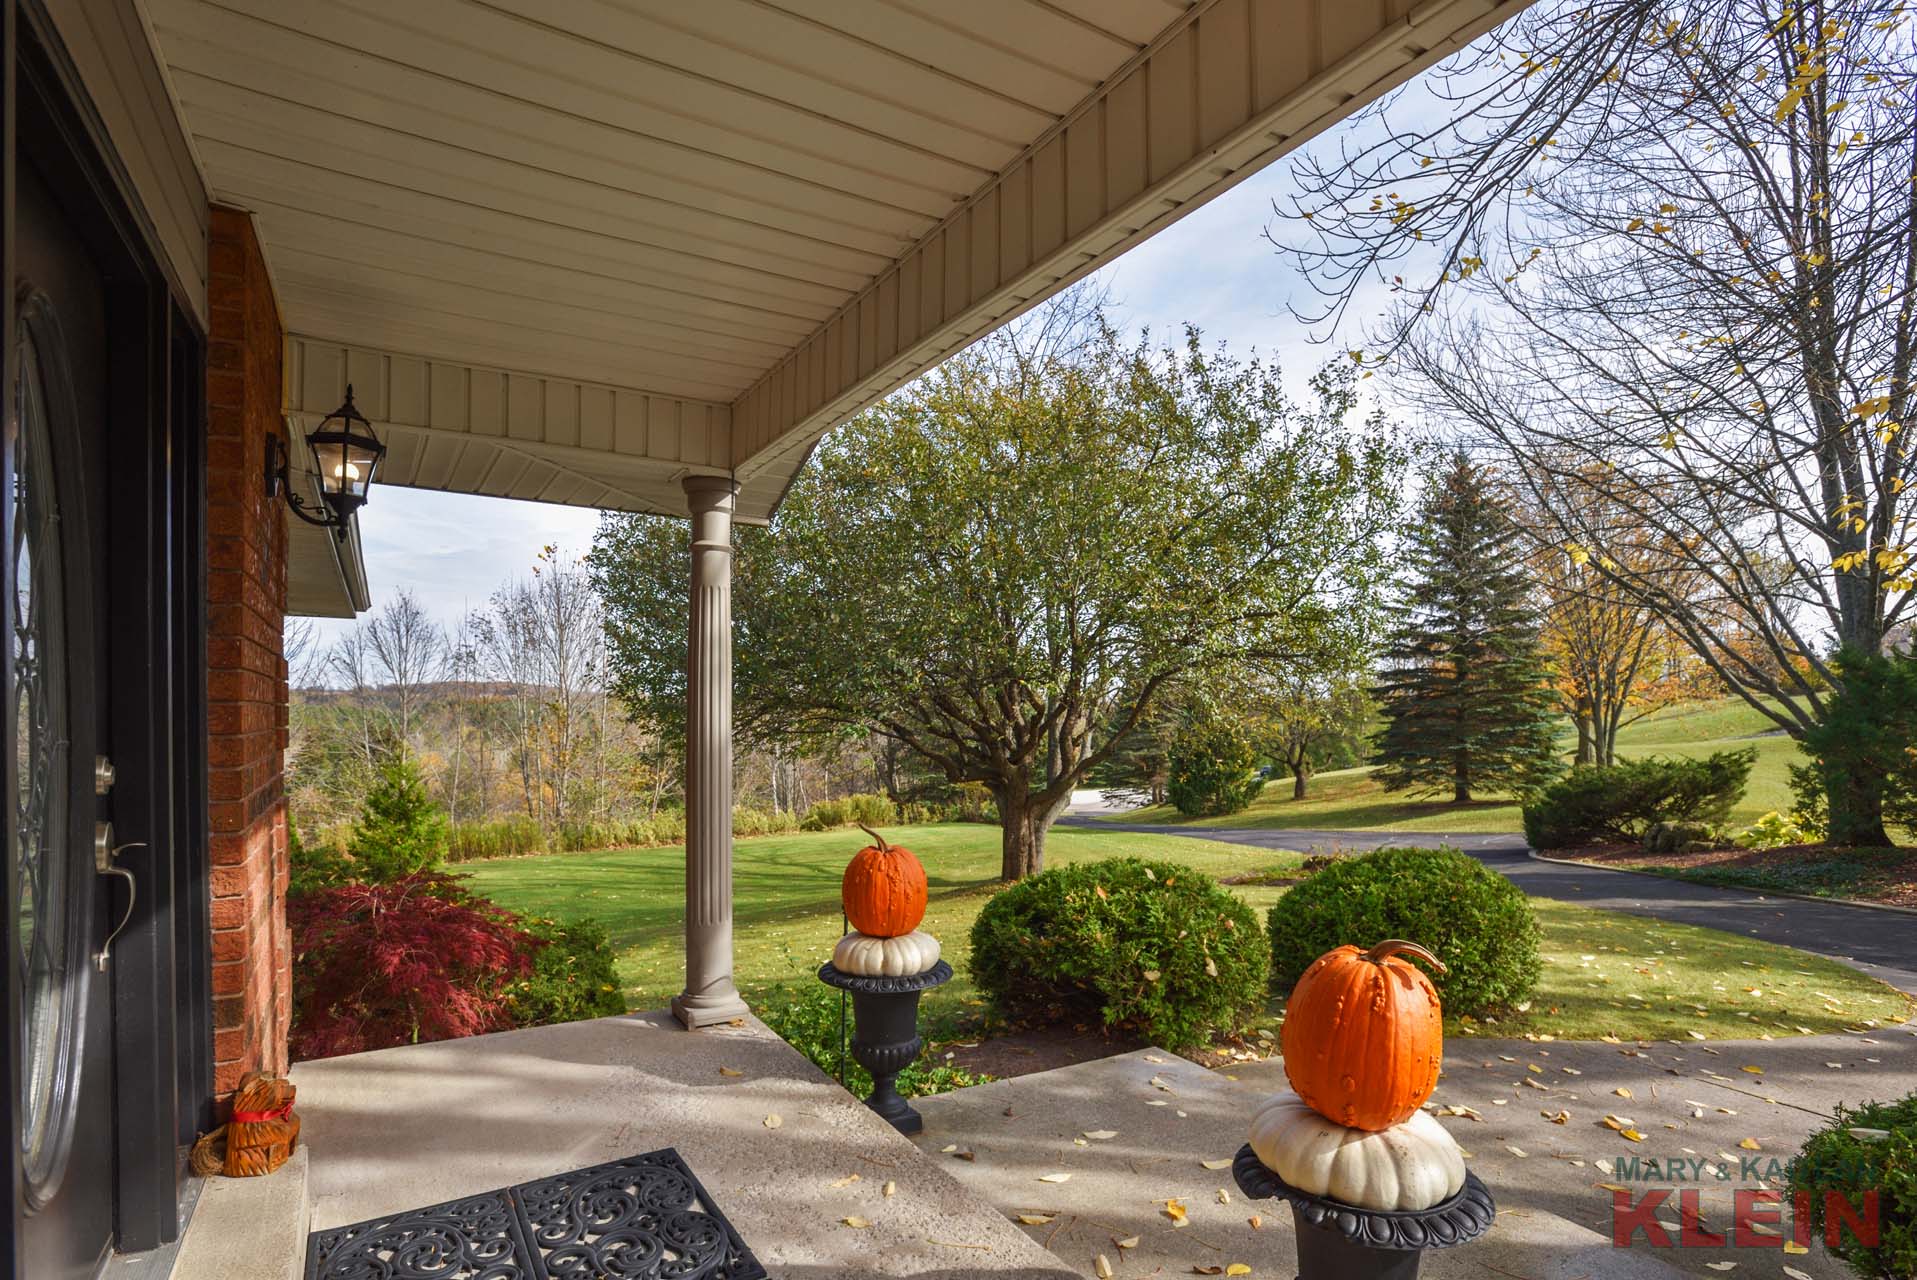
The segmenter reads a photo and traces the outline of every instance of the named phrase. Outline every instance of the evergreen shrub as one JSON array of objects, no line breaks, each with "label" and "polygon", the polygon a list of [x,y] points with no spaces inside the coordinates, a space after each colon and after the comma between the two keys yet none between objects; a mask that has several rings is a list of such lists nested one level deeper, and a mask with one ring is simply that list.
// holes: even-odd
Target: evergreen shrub
[{"label": "evergreen shrub", "polygon": [[1122,858],[1055,868],[1011,885],[986,902],[972,926],[970,967],[975,984],[996,1009],[1008,1017],[1096,1018],[1112,1030],[1131,1033],[1169,1049],[1188,1048],[1240,1029],[1265,1003],[1270,952],[1253,911],[1206,876],[1178,864]]},{"label": "evergreen shrub", "polygon": [[1268,912],[1272,983],[1277,993],[1288,993],[1308,966],[1322,954],[1344,944],[1368,948],[1385,939],[1407,939],[1429,948],[1447,966],[1445,975],[1431,974],[1447,1013],[1480,1016],[1505,1010],[1531,999],[1540,981],[1539,927],[1524,893],[1508,880],[1457,849],[1389,847],[1335,861],[1285,893]]},{"label": "evergreen shrub", "polygon": [[1606,766],[1580,766],[1538,792],[1522,806],[1526,840],[1536,849],[1558,848],[1605,839],[1642,840],[1657,824],[1696,824],[1713,828],[1722,826],[1743,794],[1757,755],[1754,747],[1714,753],[1704,758],[1647,758]]},{"label": "evergreen shrub", "polygon": [[[1917,1093],[1897,1101],[1837,1107],[1835,1122],[1811,1135],[1788,1170],[1793,1203],[1808,1206],[1812,1233],[1823,1236],[1828,1249],[1858,1275],[1874,1279],[1917,1276]],[[1876,1242],[1867,1242],[1832,1208],[1835,1203],[1847,1206],[1869,1227],[1867,1196],[1876,1198]]]}]

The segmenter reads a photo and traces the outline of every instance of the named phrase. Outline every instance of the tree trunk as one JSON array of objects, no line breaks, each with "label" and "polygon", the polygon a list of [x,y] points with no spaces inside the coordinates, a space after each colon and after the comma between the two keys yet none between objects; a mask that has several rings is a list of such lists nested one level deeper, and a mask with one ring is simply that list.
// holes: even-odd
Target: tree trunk
[{"label": "tree trunk", "polygon": [[1577,737],[1576,754],[1573,761],[1575,766],[1588,766],[1600,763],[1597,741],[1596,724],[1587,704],[1580,702],[1576,707],[1573,715]]},{"label": "tree trunk", "polygon": [[1301,760],[1293,764],[1294,781],[1293,800],[1304,800],[1307,796],[1309,782],[1314,773],[1309,763]]},{"label": "tree trunk", "polygon": [[1852,848],[1889,847],[1892,843],[1885,829],[1882,810],[1883,796],[1879,778],[1871,775],[1860,776],[1856,771],[1833,771],[1828,772],[1826,788],[1829,810],[1827,839],[1833,845]]},{"label": "tree trunk", "polygon": [[1069,790],[1052,803],[1044,803],[1023,784],[1015,787],[993,787],[993,795],[1000,815],[1002,835],[1001,879],[1010,882],[1043,872],[1046,834],[1057,815],[1069,802]]}]

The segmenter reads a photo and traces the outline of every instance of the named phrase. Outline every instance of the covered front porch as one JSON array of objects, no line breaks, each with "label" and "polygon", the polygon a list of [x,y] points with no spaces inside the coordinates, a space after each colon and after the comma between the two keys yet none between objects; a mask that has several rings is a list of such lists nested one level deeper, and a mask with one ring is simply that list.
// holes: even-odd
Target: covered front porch
[{"label": "covered front porch", "polygon": [[[307,1255],[262,1250],[247,1258],[250,1240],[288,1240],[298,1213],[318,1233],[669,1147],[677,1152],[764,1272],[790,1280],[863,1276],[976,1277],[1060,1277],[1073,1274],[755,1019],[686,1036],[669,1010],[655,1011],[307,1062],[293,1070],[311,1163],[264,1178],[305,1184],[280,1193],[236,1179],[215,1181],[185,1240],[175,1275],[233,1280],[303,1275]],[[218,1211],[221,1197],[251,1200],[268,1218]],[[714,1274],[741,1277],[760,1273],[746,1267]]]},{"label": "covered front porch", "polygon": [[[58,1068],[94,1090],[86,1182],[54,1176],[14,1204],[15,1253],[0,1270],[91,1277],[109,1260],[174,1244],[193,1190],[179,1148],[222,1118],[245,1073],[287,1071],[293,960],[288,932],[286,617],[364,611],[371,591],[350,506],[324,527],[293,517],[323,509],[327,472],[301,441],[350,399],[386,449],[372,491],[401,486],[686,518],[690,567],[684,985],[671,1010],[298,1065],[310,1155],[291,1230],[328,1228],[666,1147],[675,1148],[775,1276],[1054,1274],[1061,1265],[752,1020],[733,983],[731,545],[734,524],[766,522],[823,434],[975,339],[1040,303],[1524,7],[1527,0],[1067,0],[653,3],[414,1],[0,0],[10,52],[61,124],[62,157],[22,146],[55,230],[91,201],[112,216],[86,232],[138,265],[146,295],[101,277],[113,314],[172,334],[100,427],[163,395],[177,435],[118,446],[114,466],[153,471],[157,530],[181,543],[178,566],[157,562],[137,521],[103,528],[97,549],[163,608],[181,598],[174,700],[115,710],[123,735],[179,731],[179,768],[121,781],[119,845],[106,825],[102,872],[127,888],[75,924],[75,955],[106,947],[109,901],[125,910],[124,964],[94,991],[113,1064]],[[296,1274],[299,1254],[220,1205],[248,1187],[210,1184],[173,1274],[189,1277]],[[74,786],[103,815],[113,807],[89,770]],[[73,843],[92,905],[94,840]],[[887,1213],[860,1212],[890,1182]],[[71,1137],[78,1089],[61,1095]]]}]

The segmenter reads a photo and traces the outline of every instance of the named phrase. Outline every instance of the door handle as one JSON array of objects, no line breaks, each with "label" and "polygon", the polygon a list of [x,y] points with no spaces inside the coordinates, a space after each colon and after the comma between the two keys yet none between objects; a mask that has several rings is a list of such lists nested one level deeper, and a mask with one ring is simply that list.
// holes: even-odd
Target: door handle
[{"label": "door handle", "polygon": [[131,842],[115,845],[112,822],[102,821],[96,823],[94,845],[96,872],[101,875],[122,877],[126,882],[129,901],[119,921],[110,931],[101,948],[93,957],[96,971],[105,972],[108,966],[111,947],[118,936],[130,922],[137,897],[137,880],[131,871],[118,865],[116,859],[121,852],[128,849],[146,847],[146,842]]}]

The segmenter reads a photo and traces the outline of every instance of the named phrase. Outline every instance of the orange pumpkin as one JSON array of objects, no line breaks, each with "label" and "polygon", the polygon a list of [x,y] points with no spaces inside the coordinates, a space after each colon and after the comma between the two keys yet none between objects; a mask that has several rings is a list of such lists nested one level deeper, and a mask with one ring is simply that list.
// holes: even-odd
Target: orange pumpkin
[{"label": "orange pumpkin", "polygon": [[872,937],[899,937],[913,932],[922,921],[927,904],[928,886],[926,873],[921,863],[909,850],[890,844],[869,827],[859,824],[875,842],[858,852],[847,867],[842,884],[842,903],[852,929]]},{"label": "orange pumpkin", "polygon": [[1287,1005],[1281,1031],[1283,1066],[1294,1091],[1314,1110],[1338,1124],[1371,1132],[1402,1124],[1422,1106],[1435,1089],[1442,1058],[1441,1006],[1429,977],[1398,955],[1414,955],[1444,973],[1444,965],[1426,948],[1401,940],[1387,940],[1362,953],[1356,946],[1341,946],[1317,958],[1297,982]]}]

